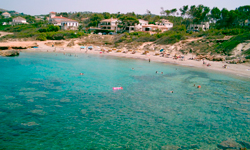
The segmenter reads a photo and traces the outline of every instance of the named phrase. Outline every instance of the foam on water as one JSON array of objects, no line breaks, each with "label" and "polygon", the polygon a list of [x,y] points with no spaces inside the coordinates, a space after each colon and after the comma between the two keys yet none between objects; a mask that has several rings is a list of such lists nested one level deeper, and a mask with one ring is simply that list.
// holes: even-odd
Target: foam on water
[{"label": "foam on water", "polygon": [[[21,53],[20,57],[0,57],[0,118],[0,147],[7,149],[123,149],[157,149],[166,145],[187,146],[195,143],[200,149],[215,149],[218,143],[229,138],[237,140],[249,140],[250,134],[249,130],[250,120],[250,79],[232,77],[197,69],[146,61],[122,58],[115,58],[102,55],[96,55],[78,54],[78,57],[64,55],[59,53],[36,53]],[[113,87],[123,86],[123,90],[113,91]],[[155,74],[156,70],[164,74]],[[201,85],[200,89],[195,87]]]}]

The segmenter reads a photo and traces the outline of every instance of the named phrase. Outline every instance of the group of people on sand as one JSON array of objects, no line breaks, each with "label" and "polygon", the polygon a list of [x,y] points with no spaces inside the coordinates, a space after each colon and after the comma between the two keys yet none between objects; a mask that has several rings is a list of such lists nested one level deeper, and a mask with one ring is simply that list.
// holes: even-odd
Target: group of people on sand
[{"label": "group of people on sand", "polygon": [[203,64],[206,65],[208,66],[206,67],[210,67],[212,65],[209,63],[206,64],[203,58]]}]

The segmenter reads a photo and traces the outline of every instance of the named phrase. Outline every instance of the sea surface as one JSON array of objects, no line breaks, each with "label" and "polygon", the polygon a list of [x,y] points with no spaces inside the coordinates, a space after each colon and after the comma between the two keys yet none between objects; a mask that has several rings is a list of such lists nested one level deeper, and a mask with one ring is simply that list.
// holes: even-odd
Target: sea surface
[{"label": "sea surface", "polygon": [[[37,52],[23,52],[17,57],[0,57],[0,148],[9,150],[18,149],[46,150],[71,149],[160,149],[164,146],[193,146],[200,149],[214,149],[223,141],[229,139],[250,141],[250,79],[192,68],[148,61],[99,55],[81,54],[72,54]],[[113,90],[113,87],[123,87],[123,90]],[[198,84],[202,88],[197,88]]]}]

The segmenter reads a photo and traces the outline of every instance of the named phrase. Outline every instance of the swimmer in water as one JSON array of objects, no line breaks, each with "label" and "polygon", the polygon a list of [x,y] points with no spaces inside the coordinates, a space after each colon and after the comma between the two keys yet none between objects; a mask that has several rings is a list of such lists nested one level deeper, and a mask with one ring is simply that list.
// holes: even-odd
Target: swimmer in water
[{"label": "swimmer in water", "polygon": [[85,75],[82,73],[80,73],[80,75]]}]

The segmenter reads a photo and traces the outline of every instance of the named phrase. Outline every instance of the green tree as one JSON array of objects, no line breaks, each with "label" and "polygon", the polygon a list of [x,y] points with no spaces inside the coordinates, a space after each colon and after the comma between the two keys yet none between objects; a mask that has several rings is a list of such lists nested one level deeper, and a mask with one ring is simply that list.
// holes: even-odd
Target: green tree
[{"label": "green tree", "polygon": [[57,13],[58,16],[62,15],[64,17],[68,18],[69,16],[70,15],[66,12],[60,12],[62,13]]},{"label": "green tree", "polygon": [[24,16],[24,17],[28,23],[35,23],[36,21],[34,16],[26,15],[28,16]]},{"label": "green tree", "polygon": [[211,17],[215,23],[221,18],[221,13],[220,9],[219,9],[216,7],[214,7],[211,11]]},{"label": "green tree", "polygon": [[168,17],[171,13],[171,11],[169,10],[165,10],[166,17],[167,15]]},{"label": "green tree", "polygon": [[194,23],[199,23],[204,21],[208,21],[208,13],[210,12],[210,8],[202,5],[197,6],[197,7],[194,5],[193,4],[190,8],[189,12],[188,12],[190,16]]},{"label": "green tree", "polygon": [[173,16],[175,16],[175,14],[177,11],[177,9],[175,8],[173,9],[170,10],[170,11]]},{"label": "green tree", "polygon": [[121,22],[120,27],[124,29],[125,31],[126,27],[130,26],[134,26],[135,24],[139,24],[139,20],[136,18],[137,17],[124,15],[119,18],[119,19],[122,23]]},{"label": "green tree", "polygon": [[111,16],[110,13],[106,12],[103,13],[104,19],[108,19],[112,17]]},{"label": "green tree", "polygon": [[239,16],[238,15],[239,19],[239,21],[243,24],[241,25],[245,25],[245,20],[248,20],[246,19],[250,20],[250,5],[244,5],[246,6],[241,6],[235,10],[238,10]]},{"label": "green tree", "polygon": [[188,10],[188,5],[184,6],[183,7],[179,9],[181,13],[181,15],[183,18],[186,14]]},{"label": "green tree", "polygon": [[102,14],[95,14],[97,13],[93,14],[90,18],[90,21],[88,25],[90,28],[90,26],[97,27],[100,22],[104,17]]}]

